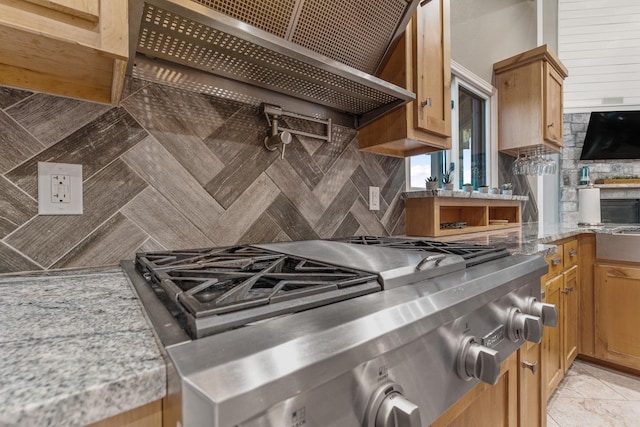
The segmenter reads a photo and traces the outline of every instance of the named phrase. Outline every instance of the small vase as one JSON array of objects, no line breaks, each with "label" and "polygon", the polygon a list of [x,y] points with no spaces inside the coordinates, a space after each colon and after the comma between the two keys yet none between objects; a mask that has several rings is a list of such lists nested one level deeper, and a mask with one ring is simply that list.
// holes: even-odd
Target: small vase
[{"label": "small vase", "polygon": [[504,190],[503,188],[502,193],[504,195],[512,195],[513,193],[514,192],[510,189],[508,190]]},{"label": "small vase", "polygon": [[446,183],[448,184],[444,184],[444,189],[447,190],[452,191],[453,189],[453,183]]},{"label": "small vase", "polygon": [[499,190],[496,188],[491,188],[489,191],[490,194],[499,194]]},{"label": "small vase", "polygon": [[438,182],[436,181],[428,181],[427,183],[426,181],[426,186],[427,190],[437,190],[438,186]]},{"label": "small vase", "polygon": [[464,190],[462,191],[469,192],[473,192],[473,186],[471,185],[464,185],[462,189]]},{"label": "small vase", "polygon": [[488,193],[489,191],[489,187],[484,186],[480,186],[479,188],[478,186],[478,191],[481,193]]}]

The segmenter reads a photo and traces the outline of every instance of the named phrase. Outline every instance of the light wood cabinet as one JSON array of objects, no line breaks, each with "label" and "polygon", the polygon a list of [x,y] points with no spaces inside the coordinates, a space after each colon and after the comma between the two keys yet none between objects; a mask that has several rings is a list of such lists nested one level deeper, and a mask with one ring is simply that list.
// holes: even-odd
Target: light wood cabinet
[{"label": "light wood cabinet", "polygon": [[562,331],[564,327],[564,319],[562,315],[561,292],[564,282],[564,276],[561,274],[549,280],[545,284],[545,302],[551,304],[555,305],[558,311],[558,322],[556,327],[544,327],[542,346],[542,364],[544,395],[547,401],[564,376],[564,368],[563,363],[564,359],[562,351]]},{"label": "light wood cabinet", "polygon": [[451,93],[449,14],[449,0],[432,0],[419,7],[379,77],[416,93],[416,100],[391,112],[369,124],[359,130],[359,148],[366,151],[398,157],[406,157],[451,148]]},{"label": "light wood cabinet", "polygon": [[0,0],[0,43],[2,47],[0,58],[0,84],[59,95],[106,103],[118,103],[122,92],[128,56],[128,4],[126,0],[32,0],[26,1]]},{"label": "light wood cabinet", "polygon": [[495,386],[480,383],[464,396],[430,425],[433,427],[488,427],[517,426],[518,396],[518,382],[517,353],[515,353],[502,362],[499,380]]},{"label": "light wood cabinet", "polygon": [[89,425],[89,427],[163,427],[162,414],[162,408],[163,410],[162,400],[158,400],[122,413]]},{"label": "light wood cabinet", "polygon": [[[406,234],[413,236],[426,236],[430,237],[451,235],[482,231],[486,231],[517,227],[521,226],[521,202],[516,200],[484,199],[479,198],[431,197],[410,197],[405,200],[406,218]],[[465,223],[463,228],[448,228],[448,224]]]},{"label": "light wood cabinet", "polygon": [[546,426],[546,401],[542,395],[541,347],[541,344],[537,344],[525,342],[518,351],[518,425],[521,427],[542,427]]},{"label": "light wood cabinet", "polygon": [[578,276],[579,272],[577,266],[573,266],[567,271],[563,273],[563,289],[561,290],[562,298],[561,306],[563,319],[562,322],[562,332],[563,336],[562,349],[564,359],[563,364],[565,374],[575,359],[578,353],[578,325],[579,283]]},{"label": "light wood cabinet", "polygon": [[569,73],[560,60],[544,45],[494,64],[494,84],[498,91],[498,128],[499,150],[514,156],[538,150],[546,152],[559,152],[563,142],[563,81]]},{"label": "light wood cabinet", "polygon": [[595,292],[594,296],[595,312],[595,352],[597,357],[622,365],[636,369],[640,369],[640,267],[626,264],[610,263],[598,263],[595,267]]}]

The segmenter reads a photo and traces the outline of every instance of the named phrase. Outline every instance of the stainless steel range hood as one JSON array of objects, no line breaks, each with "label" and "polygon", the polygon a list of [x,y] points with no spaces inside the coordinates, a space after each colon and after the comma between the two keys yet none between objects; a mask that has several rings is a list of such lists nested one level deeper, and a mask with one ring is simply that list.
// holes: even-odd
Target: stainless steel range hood
[{"label": "stainless steel range hood", "polygon": [[[382,65],[417,7],[419,0],[390,0],[346,2],[342,0],[280,0],[249,2],[242,0],[131,0],[130,5],[130,49],[132,53],[128,70],[130,75],[208,93],[215,93],[216,78],[209,83],[184,77],[186,70],[196,69],[220,77],[318,104],[353,116],[358,127],[415,98],[415,94],[373,76]],[[159,60],[160,67],[152,67],[140,55]],[[136,61],[144,62],[145,66],[138,69]]]}]

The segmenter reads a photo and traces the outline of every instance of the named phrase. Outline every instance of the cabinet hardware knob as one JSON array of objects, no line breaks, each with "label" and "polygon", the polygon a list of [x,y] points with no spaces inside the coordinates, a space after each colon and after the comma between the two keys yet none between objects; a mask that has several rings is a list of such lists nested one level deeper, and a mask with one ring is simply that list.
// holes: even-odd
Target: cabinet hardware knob
[{"label": "cabinet hardware knob", "polygon": [[576,256],[577,254],[577,250],[575,249],[571,249],[569,252],[569,256],[572,257]]},{"label": "cabinet hardware knob", "polygon": [[554,123],[553,122],[548,125],[549,128],[554,127]]},{"label": "cabinet hardware knob", "polygon": [[538,370],[538,365],[537,361],[535,362],[529,362],[525,361],[521,363],[523,368],[531,370],[531,372],[534,374],[532,375],[536,375]]},{"label": "cabinet hardware knob", "polygon": [[566,288],[560,291],[560,292],[564,294],[568,294],[572,292],[574,290],[573,286],[572,288]]},{"label": "cabinet hardware knob", "polygon": [[559,265],[562,261],[562,259],[558,257],[551,259],[551,262],[553,266]]},{"label": "cabinet hardware knob", "polygon": [[428,98],[420,103],[420,107],[423,108],[426,106],[432,106],[432,99],[433,98],[429,97]]}]

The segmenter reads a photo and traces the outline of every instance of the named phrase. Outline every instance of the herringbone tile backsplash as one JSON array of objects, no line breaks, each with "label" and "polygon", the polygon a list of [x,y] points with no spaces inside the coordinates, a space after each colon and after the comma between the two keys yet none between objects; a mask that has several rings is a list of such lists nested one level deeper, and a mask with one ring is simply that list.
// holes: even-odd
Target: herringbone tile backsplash
[{"label": "herringbone tile backsplash", "polygon": [[[404,234],[404,203],[399,197],[405,186],[405,170],[403,160],[358,152],[356,130],[333,125],[331,144],[308,138],[295,138],[282,161],[277,152],[268,152],[262,147],[268,124],[257,109],[249,105],[130,79],[121,107],[112,107],[47,95],[0,87],[0,273],[60,268],[115,265],[122,259],[131,259],[137,251],[199,247],[320,238],[365,234],[380,235]],[[84,214],[80,216],[37,216],[37,165],[39,161],[83,164]],[[369,211],[367,205],[369,185],[379,186],[381,190],[381,211]]]}]

